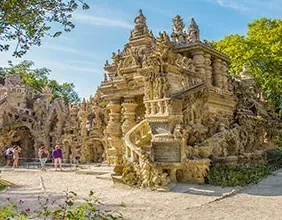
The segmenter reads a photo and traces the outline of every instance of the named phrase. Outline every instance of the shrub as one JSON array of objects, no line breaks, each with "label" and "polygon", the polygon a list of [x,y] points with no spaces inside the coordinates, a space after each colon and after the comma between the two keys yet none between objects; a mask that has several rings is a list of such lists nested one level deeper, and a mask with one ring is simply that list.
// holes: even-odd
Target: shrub
[{"label": "shrub", "polygon": [[6,186],[3,182],[1,176],[1,169],[0,171],[0,191],[3,191],[6,187]]},{"label": "shrub", "polygon": [[30,208],[22,208],[21,206],[24,202],[23,200],[19,200],[18,203],[14,202],[9,198],[6,198],[6,202],[0,208],[0,219],[19,219],[23,220],[28,219],[42,219],[65,220],[69,220],[98,219],[109,220],[122,219],[122,214],[116,211],[102,209],[102,203],[94,196],[94,192],[90,190],[89,197],[82,203],[78,203],[77,198],[77,194],[71,191],[69,192],[65,192],[65,199],[63,203],[58,203],[54,200],[49,197],[44,198],[38,197],[38,202],[41,207],[37,210],[33,210]]},{"label": "shrub", "polygon": [[223,187],[230,186],[244,186],[253,183],[257,183],[263,178],[270,174],[269,167],[264,165],[258,166],[246,167],[242,167],[234,165],[216,164],[216,165],[211,167],[209,171],[206,179],[208,184],[216,185],[225,186]]},{"label": "shrub", "polygon": [[268,165],[271,171],[274,171],[278,169],[282,168],[282,135],[279,135],[277,139],[278,149],[267,152],[267,157]]}]

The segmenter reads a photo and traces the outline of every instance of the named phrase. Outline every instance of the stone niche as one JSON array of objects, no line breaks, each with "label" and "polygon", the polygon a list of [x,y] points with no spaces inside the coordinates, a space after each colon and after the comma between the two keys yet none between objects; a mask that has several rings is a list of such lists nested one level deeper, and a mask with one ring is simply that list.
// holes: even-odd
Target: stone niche
[{"label": "stone niche", "polygon": [[170,129],[169,128],[169,124],[165,122],[155,122],[153,123],[149,123],[150,126],[152,131],[152,134],[165,134],[169,133]]}]

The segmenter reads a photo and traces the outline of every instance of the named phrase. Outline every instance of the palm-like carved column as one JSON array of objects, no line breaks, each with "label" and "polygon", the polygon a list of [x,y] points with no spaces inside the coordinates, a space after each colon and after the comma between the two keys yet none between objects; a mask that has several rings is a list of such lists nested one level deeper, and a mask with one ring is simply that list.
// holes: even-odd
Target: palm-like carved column
[{"label": "palm-like carved column", "polygon": [[212,74],[211,59],[211,55],[207,53],[203,56],[205,56],[205,60],[206,76],[206,82],[209,87],[212,86]]},{"label": "palm-like carved column", "polygon": [[126,97],[122,106],[124,110],[123,115],[123,121],[124,119],[122,126],[122,131],[124,136],[130,129],[136,125],[136,119],[135,121],[136,114],[135,110],[136,110],[137,105],[135,102],[134,98],[130,97]]},{"label": "palm-like carved column", "polygon": [[204,53],[201,51],[194,51],[192,54],[194,62],[195,62],[196,69],[199,74],[203,77],[201,78],[205,78],[206,77],[205,68],[205,60]]},{"label": "palm-like carved column", "polygon": [[109,106],[108,104],[108,108],[110,111],[109,117],[109,122],[107,128],[106,127],[107,143],[107,154],[108,162],[111,164],[117,164],[120,159],[121,161],[123,156],[124,150],[122,139],[122,135],[121,124],[122,126],[121,119],[121,108],[120,101],[121,100],[117,99],[115,100],[111,100]]},{"label": "palm-like carved column", "polygon": [[222,88],[222,81],[221,66],[221,60],[219,59],[215,59],[213,62],[213,68],[214,82],[214,86],[221,88]]}]

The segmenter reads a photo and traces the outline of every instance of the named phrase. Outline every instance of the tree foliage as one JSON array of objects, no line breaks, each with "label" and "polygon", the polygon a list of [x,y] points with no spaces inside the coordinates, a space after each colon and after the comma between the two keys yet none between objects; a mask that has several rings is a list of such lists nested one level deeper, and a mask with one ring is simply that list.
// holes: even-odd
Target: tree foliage
[{"label": "tree foliage", "polygon": [[35,45],[40,46],[42,37],[46,36],[57,37],[62,34],[62,30],[54,31],[51,30],[51,24],[56,23],[62,26],[63,31],[70,32],[75,26],[70,20],[74,11],[79,7],[78,3],[81,3],[83,9],[88,9],[89,6],[81,0],[10,0],[2,0],[0,3],[0,51],[9,50],[10,44],[7,42],[13,41],[17,42],[13,56],[20,57],[26,53],[30,46]]},{"label": "tree foliage", "polygon": [[237,74],[241,72],[244,62],[252,72],[256,81],[263,91],[266,97],[275,107],[278,112],[282,113],[282,20],[262,18],[254,21],[248,25],[248,31],[246,36],[241,36],[237,34],[226,36],[224,39],[214,43],[215,47],[225,53],[230,57],[230,73]]},{"label": "tree foliage", "polygon": [[52,71],[46,68],[32,69],[35,64],[31,61],[24,61],[20,64],[14,65],[9,60],[9,67],[5,68],[0,68],[0,83],[4,85],[4,79],[7,74],[16,74],[21,76],[21,80],[28,85],[37,90],[41,91],[46,85],[52,89],[53,99],[60,97],[62,97],[66,104],[75,102],[76,101],[81,101],[77,93],[74,89],[74,84],[65,82],[60,85],[56,80],[52,80],[48,78],[48,74]]}]

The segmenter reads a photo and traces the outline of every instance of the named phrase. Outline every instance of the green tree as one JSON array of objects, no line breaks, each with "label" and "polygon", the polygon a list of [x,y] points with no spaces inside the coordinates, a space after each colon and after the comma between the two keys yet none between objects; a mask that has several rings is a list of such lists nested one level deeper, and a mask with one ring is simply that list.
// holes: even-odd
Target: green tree
[{"label": "green tree", "polygon": [[237,74],[241,72],[244,62],[252,72],[257,83],[263,91],[267,99],[273,104],[276,109],[276,111],[282,113],[282,20],[262,18],[254,21],[248,25],[248,31],[246,36],[241,36],[237,34],[226,36],[222,41],[214,42],[214,46],[219,50],[227,54],[230,58],[230,68],[229,72],[232,74]]},{"label": "green tree", "polygon": [[54,80],[50,80],[48,84],[49,87],[52,88],[53,94],[53,98],[62,97],[65,103],[72,103],[76,101],[80,101],[79,95],[75,91],[74,89],[75,87],[73,83],[69,83],[65,82],[60,85]]},{"label": "green tree", "polygon": [[52,31],[51,29],[52,23],[56,23],[62,26],[63,31],[70,32],[75,26],[70,20],[74,11],[78,8],[80,2],[83,9],[87,9],[90,7],[82,0],[0,0],[0,51],[9,50],[10,45],[9,41],[16,41],[17,43],[13,55],[17,57],[20,57],[26,53],[30,46],[35,45],[40,46],[42,37],[46,36],[57,37],[62,34],[62,30]]},{"label": "green tree", "polygon": [[74,89],[75,87],[73,83],[69,83],[65,82],[60,85],[56,80],[52,80],[48,78],[48,74],[52,71],[46,68],[32,69],[35,64],[31,61],[24,61],[19,64],[14,65],[9,60],[9,67],[5,68],[0,68],[0,83],[3,84],[4,80],[6,74],[16,74],[21,76],[21,80],[28,85],[37,90],[41,91],[46,85],[52,89],[53,99],[60,97],[62,97],[66,104],[75,102],[76,101],[81,101],[77,93]]}]

